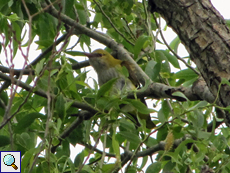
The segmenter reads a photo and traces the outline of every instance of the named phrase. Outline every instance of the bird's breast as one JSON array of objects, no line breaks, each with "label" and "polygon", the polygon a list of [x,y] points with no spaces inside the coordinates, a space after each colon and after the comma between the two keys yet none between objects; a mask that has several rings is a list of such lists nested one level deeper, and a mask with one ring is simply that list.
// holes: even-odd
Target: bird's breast
[{"label": "bird's breast", "polygon": [[101,68],[103,69],[99,69],[99,71],[97,71],[98,77],[98,81],[100,86],[101,86],[105,83],[114,78],[116,78],[120,77],[120,75],[116,68],[115,67],[111,68],[113,67],[105,69]]},{"label": "bird's breast", "polygon": [[130,91],[134,89],[135,89],[135,87],[131,81],[129,79],[119,72],[119,70],[115,67],[113,68],[109,68],[105,70],[106,69],[101,70],[98,74],[98,81],[100,86],[101,86],[110,80],[114,78],[117,78],[117,80],[114,85],[112,89],[111,95],[112,94],[119,93],[123,90],[124,92],[124,88],[126,91]]}]

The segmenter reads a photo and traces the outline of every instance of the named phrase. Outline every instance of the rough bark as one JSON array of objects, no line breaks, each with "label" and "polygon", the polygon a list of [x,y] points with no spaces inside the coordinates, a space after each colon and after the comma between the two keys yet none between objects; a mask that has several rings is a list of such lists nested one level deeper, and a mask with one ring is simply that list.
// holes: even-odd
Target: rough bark
[{"label": "rough bark", "polygon": [[[230,86],[226,84],[221,84],[222,79],[227,79],[227,81],[230,81],[230,33],[228,28],[225,24],[225,22],[223,18],[217,10],[213,6],[209,0],[150,0],[149,4],[152,11],[155,11],[161,14],[161,15],[166,21],[169,26],[176,32],[188,51],[191,59],[195,62],[202,76],[206,82],[208,87],[215,97],[218,97],[217,101],[217,105],[225,107],[230,105]],[[229,116],[225,118],[230,119]],[[226,122],[230,122],[229,120]]]}]

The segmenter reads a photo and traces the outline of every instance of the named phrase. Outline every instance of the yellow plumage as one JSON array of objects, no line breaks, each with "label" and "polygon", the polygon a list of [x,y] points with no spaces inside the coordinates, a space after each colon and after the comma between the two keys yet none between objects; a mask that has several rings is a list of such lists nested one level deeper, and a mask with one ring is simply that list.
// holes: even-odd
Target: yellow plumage
[{"label": "yellow plumage", "polygon": [[[89,61],[97,73],[98,77],[99,86],[101,86],[105,83],[114,78],[118,78],[113,87],[112,90],[111,94],[115,94],[122,90],[129,91],[136,89],[136,86],[135,86],[137,82],[133,82],[122,73],[121,72],[123,62],[120,60],[114,58],[111,54],[106,51],[101,49],[97,49],[91,53],[85,53],[85,55],[89,57]],[[150,129],[154,128],[155,124],[152,122],[149,114],[144,114],[138,113],[138,115],[140,119],[144,119],[146,122],[146,127]],[[134,107],[130,105],[127,105],[122,108],[128,110],[130,114],[134,116],[135,112],[137,112]]]}]

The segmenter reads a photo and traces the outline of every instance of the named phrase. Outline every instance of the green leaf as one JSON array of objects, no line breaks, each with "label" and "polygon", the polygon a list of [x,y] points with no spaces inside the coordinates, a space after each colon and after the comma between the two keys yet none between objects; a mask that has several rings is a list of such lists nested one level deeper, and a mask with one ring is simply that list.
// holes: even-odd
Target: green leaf
[{"label": "green leaf", "polygon": [[168,120],[168,118],[170,114],[171,110],[167,102],[168,101],[163,101],[162,104],[162,106],[159,112],[158,111],[158,116],[159,120],[163,123]]},{"label": "green leaf", "polygon": [[114,84],[117,80],[117,78],[114,78],[110,80],[106,83],[101,86],[97,94],[97,98],[100,98],[102,96],[114,86]]},{"label": "green leaf", "polygon": [[[78,15],[80,23],[81,24],[85,25],[87,20],[87,16],[89,16],[85,13],[87,13],[86,10],[77,10]],[[82,36],[83,36],[83,35],[82,34]]]},{"label": "green leaf", "polygon": [[[159,73],[160,69],[160,68],[157,69],[159,69],[157,72],[155,66],[158,65],[160,67],[160,64],[156,64],[158,63],[157,62],[153,60],[149,60],[151,61],[148,61],[145,69],[145,73],[150,77],[150,80],[151,78],[154,82]],[[155,72],[154,70],[155,68]]]},{"label": "green leaf", "polygon": [[141,141],[138,135],[131,132],[125,131],[121,131],[120,134],[121,135],[126,139],[132,143],[139,144]]},{"label": "green leaf", "polygon": [[30,161],[32,160],[33,162],[34,155],[37,154],[38,151],[40,151],[40,147],[38,148],[33,148],[25,152],[24,156],[22,158],[21,167],[21,171],[24,172],[26,172],[24,170],[26,169],[29,164],[30,166]]},{"label": "green leaf", "polygon": [[180,69],[180,66],[177,58],[169,53],[170,52],[164,51],[163,52],[163,53],[167,58],[170,63],[176,68]]},{"label": "green leaf", "polygon": [[176,79],[185,79],[187,81],[197,77],[199,76],[192,70],[190,69],[184,69],[186,70],[182,70],[174,74],[173,78]]},{"label": "green leaf", "polygon": [[68,16],[72,18],[72,17],[76,17],[73,15],[77,15],[73,12],[74,10],[73,11],[74,2],[77,2],[73,0],[67,0],[63,2],[65,3],[61,4],[63,5],[63,9],[62,13],[63,13]]},{"label": "green leaf", "polygon": [[56,156],[52,153],[49,153],[49,158],[46,158],[47,162],[50,162],[55,163],[57,160]]},{"label": "green leaf", "polygon": [[174,96],[181,97],[188,101],[190,100],[181,92],[177,91],[178,92],[174,92],[172,95]]},{"label": "green leaf", "polygon": [[[67,158],[68,166],[70,166],[71,172],[72,173],[76,172],[75,171],[75,168],[74,164],[70,158]],[[66,172],[64,170],[61,172]]]},{"label": "green leaf", "polygon": [[218,154],[216,155],[212,158],[212,162],[216,162],[217,161],[222,159],[220,158],[222,158],[224,154],[220,153],[216,153]]},{"label": "green leaf", "polygon": [[[7,3],[10,1],[8,0],[1,0],[0,7],[0,11],[2,8],[3,7],[6,5],[7,5]],[[7,7],[8,7],[9,6],[7,6]]]},{"label": "green leaf", "polygon": [[80,10],[84,10],[84,6],[81,4],[77,2],[75,4],[76,9]]},{"label": "green leaf", "polygon": [[168,157],[171,157],[171,161],[177,163],[178,165],[182,165],[181,158],[182,160],[181,155],[177,154],[175,153],[177,152],[168,152],[164,155],[170,156]]},{"label": "green leaf", "polygon": [[211,134],[208,132],[204,132],[206,131],[199,130],[197,134],[197,138],[201,139],[205,139],[205,140],[209,139],[209,138]]},{"label": "green leaf", "polygon": [[184,147],[187,147],[185,145],[189,144],[187,143],[192,143],[195,141],[192,139],[187,139],[182,142],[180,144],[175,150],[175,155],[179,156],[179,153],[182,152]]},{"label": "green leaf", "polygon": [[175,53],[177,53],[178,47],[181,41],[180,40],[178,36],[170,43],[170,45],[169,46],[173,49]]},{"label": "green leaf", "polygon": [[194,113],[196,114],[197,120],[197,124],[196,124],[198,128],[202,128],[204,123],[204,114],[203,116],[202,110],[195,110]]},{"label": "green leaf", "polygon": [[[113,150],[116,156],[116,158],[120,158],[120,151],[119,144],[115,137],[115,135],[117,134],[113,133],[112,138],[112,144]],[[116,129],[115,130],[116,132]]]},{"label": "green leaf", "polygon": [[128,119],[123,118],[121,120],[120,118],[119,124],[120,122],[119,128],[122,129],[124,130],[122,131],[131,131],[132,132],[136,130],[134,125],[135,124],[129,121],[126,120]]},{"label": "green leaf", "polygon": [[55,104],[55,108],[59,116],[62,120],[64,120],[66,113],[65,106],[65,102],[64,98],[62,94],[61,93],[58,97],[57,95],[57,100]]},{"label": "green leaf", "polygon": [[144,143],[149,147],[150,147],[159,143],[157,141],[155,138],[149,137],[147,141]]},{"label": "green leaf", "polygon": [[147,108],[147,106],[139,100],[135,100],[129,99],[128,102],[134,106],[138,111],[139,112],[143,114],[148,114],[153,112],[157,112],[155,110]]},{"label": "green leaf", "polygon": [[134,59],[137,59],[140,52],[146,42],[148,41],[149,37],[145,35],[143,35],[139,37],[136,42],[134,48]]},{"label": "green leaf", "polygon": [[[192,86],[195,81],[197,81],[197,78],[193,78],[193,79],[186,81],[185,82],[183,81],[183,86],[185,87],[189,87]],[[185,79],[181,79],[183,80],[184,80]]]},{"label": "green leaf", "polygon": [[[164,53],[164,50],[156,50],[155,52],[155,56],[156,62],[160,64],[161,67],[160,72],[161,75],[165,75],[169,76],[171,71],[168,59],[167,58]],[[168,76],[167,78],[169,78]]]},{"label": "green leaf", "polygon": [[155,81],[157,80],[157,76],[158,77],[161,70],[161,63],[157,63],[154,67],[153,72],[152,80]]},{"label": "green leaf", "polygon": [[230,19],[225,19],[226,24],[230,29]]},{"label": "green leaf", "polygon": [[53,146],[57,146],[60,142],[60,140],[56,137],[55,136],[52,140],[52,144]]},{"label": "green leaf", "polygon": [[8,136],[0,135],[0,147],[3,147],[9,144],[10,144],[10,138]]},{"label": "green leaf", "polygon": [[163,50],[155,50],[154,55],[155,59],[157,63],[162,63],[162,61],[168,61],[166,57],[163,52],[165,51]]},{"label": "green leaf", "polygon": [[47,40],[43,40],[35,41],[35,43],[39,45],[40,48],[46,48],[50,46],[51,44],[52,46],[53,40],[45,39]]},{"label": "green leaf", "polygon": [[228,147],[228,143],[225,137],[221,135],[220,135],[216,137],[214,137],[216,138],[212,141],[214,146],[215,146],[218,151],[223,151],[223,149],[225,149],[227,145]]},{"label": "green leaf", "polygon": [[40,60],[36,65],[35,70],[36,75],[39,75],[42,70],[44,66],[45,59]]},{"label": "green leaf", "polygon": [[16,38],[14,39],[13,40],[13,56],[14,58],[18,50],[18,44],[21,40],[20,36],[21,34],[21,29],[19,25],[15,22],[12,22],[12,29],[14,30]]},{"label": "green leaf", "polygon": [[153,164],[149,165],[146,171],[146,173],[159,173],[161,170],[161,162],[154,162],[156,163],[151,163]]},{"label": "green leaf", "polygon": [[125,66],[122,66],[121,72],[124,76],[128,78],[129,76],[129,72]]},{"label": "green leaf", "polygon": [[7,92],[3,91],[0,93],[0,98],[3,102],[6,106],[8,102],[8,97]]},{"label": "green leaf", "polygon": [[229,83],[228,79],[224,78],[221,79],[221,84],[228,84],[226,85],[230,86],[230,81]]},{"label": "green leaf", "polygon": [[81,152],[75,157],[74,162],[75,167],[79,167],[83,164],[84,158],[85,157],[84,150]]},{"label": "green leaf", "polygon": [[194,110],[205,107],[206,105],[207,107],[208,102],[204,101],[201,101],[199,102],[194,106],[188,109],[188,111]]},{"label": "green leaf", "polygon": [[17,143],[19,144],[27,150],[32,149],[30,148],[34,148],[33,144],[35,143],[31,142],[32,138],[31,137],[28,133],[24,132],[22,134],[18,135],[17,136]]},{"label": "green leaf", "polygon": [[19,121],[17,125],[13,130],[14,130],[14,133],[20,133],[22,132],[27,128],[33,123],[35,119],[39,118],[44,119],[45,117],[44,115],[36,112],[32,112],[34,113],[30,113],[26,115],[21,119]]},{"label": "green leaf", "polygon": [[167,121],[167,117],[164,115],[163,110],[164,109],[160,109],[158,112],[158,118],[161,123],[165,123]]},{"label": "green leaf", "polygon": [[97,108],[104,110],[105,109],[109,110],[109,109],[115,105],[118,105],[116,103],[118,102],[118,98],[112,99],[109,97],[100,97],[102,98],[98,98],[96,104],[97,104]]},{"label": "green leaf", "polygon": [[122,7],[125,9],[123,10],[128,16],[132,11],[131,7],[132,9],[134,2],[133,0],[125,0],[127,1],[122,1],[121,7]]},{"label": "green leaf", "polygon": [[9,0],[8,5],[10,7],[13,5],[14,1],[13,0]]},{"label": "green leaf", "polygon": [[114,164],[103,164],[102,171],[104,173],[111,173],[111,172],[114,168],[116,165]]},{"label": "green leaf", "polygon": [[[73,145],[76,145],[78,143],[83,143],[81,142],[86,140],[85,137],[86,139],[85,133],[88,131],[86,131],[84,123],[82,123],[76,127],[75,128],[72,133],[71,132],[67,138],[69,142]],[[68,122],[70,122],[74,121],[74,119],[72,119]]]},{"label": "green leaf", "polygon": [[140,167],[140,169],[144,169],[143,168],[146,164],[148,160],[148,156],[146,156],[142,158],[142,163]]},{"label": "green leaf", "polygon": [[137,167],[135,166],[130,166],[126,169],[125,173],[134,173],[139,172]]},{"label": "green leaf", "polygon": [[85,56],[83,52],[77,51],[65,51],[65,53],[73,56]]},{"label": "green leaf", "polygon": [[13,13],[15,14],[11,14],[10,16],[7,16],[8,19],[12,21],[16,21],[20,19],[17,15],[18,14]]},{"label": "green leaf", "polygon": [[176,163],[171,163],[173,162],[169,161],[164,165],[164,167],[163,171],[164,169],[163,173],[164,171],[167,172],[171,172],[171,170],[175,167]]}]

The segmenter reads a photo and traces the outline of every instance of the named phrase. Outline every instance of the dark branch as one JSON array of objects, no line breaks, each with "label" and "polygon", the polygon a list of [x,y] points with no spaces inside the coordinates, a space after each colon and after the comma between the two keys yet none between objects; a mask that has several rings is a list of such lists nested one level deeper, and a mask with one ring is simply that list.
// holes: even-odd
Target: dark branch
[{"label": "dark branch", "polygon": [[213,103],[215,99],[208,89],[207,86],[196,85],[196,87],[184,88],[186,87],[173,87],[169,86],[159,83],[151,83],[147,88],[146,90],[142,91],[137,91],[136,93],[130,92],[127,97],[130,98],[135,98],[136,95],[138,97],[136,98],[141,98],[146,97],[158,99],[161,98],[169,98],[174,99],[180,101],[185,101],[187,100],[183,97],[172,95],[176,92],[180,92],[183,93],[185,97],[189,99],[190,101],[203,100],[204,100],[210,103]]},{"label": "dark branch", "polygon": [[[16,75],[21,75],[19,74],[23,73],[23,75],[33,75],[35,74],[35,70],[29,69],[11,69],[7,67],[1,66],[0,67],[0,71],[4,73],[12,73],[13,70],[13,74]],[[75,70],[85,67],[89,66],[90,65],[88,60],[81,62],[72,64],[72,69]],[[56,69],[60,70],[62,66],[57,66],[59,67],[53,67],[49,68],[48,66],[47,70],[52,70]]]},{"label": "dark branch", "polygon": [[[29,91],[33,90],[33,87],[14,78],[13,79],[13,80],[8,76],[2,73],[0,73],[0,78],[4,79],[5,80],[13,83],[14,84],[19,84],[17,85],[24,89],[28,91]],[[99,112],[92,107],[87,104],[81,102],[75,101],[74,101],[72,105],[72,106],[86,110],[90,111],[93,115],[94,114],[96,113]],[[40,89],[37,89],[33,91],[32,92],[42,97],[47,98],[47,96],[46,92]],[[50,94],[51,97],[55,97],[55,95]],[[74,100],[68,99],[65,100],[68,101],[72,101]]]},{"label": "dark branch", "polygon": [[30,66],[34,66],[35,65],[40,61],[50,52],[51,52],[54,47],[55,46],[56,46],[66,39],[69,34],[67,33],[63,35],[55,42],[42,53],[33,61],[30,63],[31,64],[26,67],[29,68]]}]

